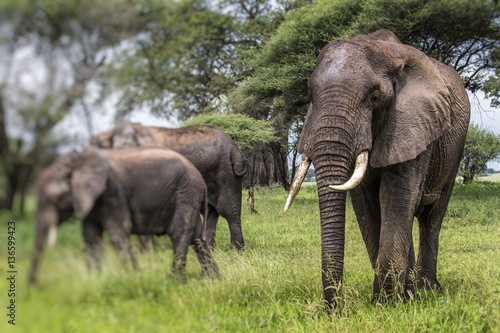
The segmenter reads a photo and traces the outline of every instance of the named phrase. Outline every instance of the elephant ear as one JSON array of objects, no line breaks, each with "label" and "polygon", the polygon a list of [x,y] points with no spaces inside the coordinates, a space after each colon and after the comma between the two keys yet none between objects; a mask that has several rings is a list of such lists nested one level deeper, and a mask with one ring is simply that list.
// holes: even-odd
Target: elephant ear
[{"label": "elephant ear", "polygon": [[433,63],[425,54],[407,45],[396,43],[380,43],[386,44],[389,56],[396,68],[395,95],[392,109],[388,111],[387,119],[379,132],[374,139],[370,163],[374,167],[381,167],[399,163],[416,158],[421,153],[435,140],[449,131],[451,127],[451,116],[450,93],[446,83]]},{"label": "elephant ear", "polygon": [[74,169],[71,178],[71,188],[73,203],[73,207],[77,216],[81,219],[83,219],[87,216],[94,206],[95,202],[102,194],[106,188],[106,186],[109,170],[109,164],[106,157],[94,150],[90,150],[83,153],[82,163]]}]

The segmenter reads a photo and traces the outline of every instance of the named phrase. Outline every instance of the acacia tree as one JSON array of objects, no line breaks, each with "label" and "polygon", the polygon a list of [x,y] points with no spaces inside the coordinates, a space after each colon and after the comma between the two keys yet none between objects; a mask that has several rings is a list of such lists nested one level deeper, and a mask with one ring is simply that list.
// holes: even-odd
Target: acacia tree
[{"label": "acacia tree", "polygon": [[[214,125],[230,136],[242,152],[247,156],[249,164],[249,170],[243,179],[243,187],[248,190],[247,207],[251,213],[256,213],[254,194],[254,187],[258,185],[264,186],[269,185],[268,181],[274,177],[268,176],[274,166],[274,163],[263,163],[268,167],[264,170],[259,169],[260,164],[256,161],[257,152],[262,151],[262,147],[276,141],[275,133],[269,122],[252,118],[248,115],[235,113],[227,114],[200,114],[189,120],[184,122],[185,125],[202,124]],[[266,178],[261,176],[266,174]]]},{"label": "acacia tree", "polygon": [[472,182],[478,174],[486,170],[486,164],[500,157],[500,135],[496,135],[492,132],[485,129],[481,129],[479,125],[475,124],[471,124],[469,127],[465,146],[462,161],[460,166],[459,173],[463,179],[463,183],[466,184]]},{"label": "acacia tree", "polygon": [[425,1],[413,0],[409,1],[377,0],[371,0],[363,3],[361,12],[354,26],[357,33],[369,33],[380,27],[392,30],[403,43],[409,44],[419,49],[428,55],[452,67],[460,73],[466,88],[473,92],[484,89],[491,71],[498,68],[497,55],[500,44],[500,8],[497,1],[485,0],[445,0]]},{"label": "acacia tree", "polygon": [[494,74],[489,76],[484,87],[485,96],[491,99],[491,106],[496,107],[500,107],[500,49],[498,49],[492,54],[492,58],[497,64],[497,68],[495,68]]},{"label": "acacia tree", "polygon": [[113,64],[119,75],[118,85],[124,89],[120,106],[120,113],[125,114],[138,107],[147,106],[155,113],[167,117],[179,117],[182,121],[199,113],[231,108],[227,104],[227,94],[239,84],[247,74],[249,69],[245,61],[249,50],[254,49],[272,27],[274,20],[265,18],[269,11],[268,1],[256,0],[241,1],[221,0],[216,7],[213,1],[203,0],[172,1],[167,4],[157,4],[148,13],[148,23],[140,37],[134,40],[134,44],[130,51]]},{"label": "acacia tree", "polygon": [[397,1],[391,0],[319,0],[286,15],[284,21],[256,55],[252,64],[254,72],[239,88],[251,104],[267,103],[268,108],[264,110],[263,118],[271,119],[278,115],[285,122],[284,127],[289,128],[295,123],[301,123],[307,111],[306,107],[309,102],[307,82],[315,67],[315,60],[321,49],[328,43],[334,39],[372,32],[380,28],[386,28],[393,31],[403,43],[409,44],[446,63],[459,71],[467,88],[473,92],[479,89],[485,89],[487,76],[500,65],[496,61],[500,44],[499,8],[496,1],[482,0],[436,0],[432,1],[404,0]]}]

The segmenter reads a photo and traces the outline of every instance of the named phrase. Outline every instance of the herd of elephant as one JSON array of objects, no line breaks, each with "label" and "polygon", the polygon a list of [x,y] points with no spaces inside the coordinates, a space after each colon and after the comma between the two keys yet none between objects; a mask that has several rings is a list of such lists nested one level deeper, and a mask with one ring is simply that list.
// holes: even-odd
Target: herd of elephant
[{"label": "herd of elephant", "polygon": [[[302,155],[284,210],[289,209],[311,164],[315,169],[320,213],[323,294],[328,305],[333,306],[343,283],[346,191],[350,191],[353,206],[374,272],[373,295],[378,300],[410,297],[418,289],[441,289],[436,272],[440,229],[448,205],[465,142],[470,114],[469,100],[459,75],[454,70],[414,48],[403,44],[389,30],[379,30],[371,34],[336,40],[324,47],[318,56],[316,67],[308,82],[310,102],[297,149]],[[242,178],[248,170],[247,161],[231,138],[215,127],[199,125],[170,129],[124,122],[109,131],[93,137],[89,149],[62,156],[38,175],[38,193],[37,227],[30,281],[34,283],[46,237],[53,244],[56,226],[74,214],[82,220],[85,246],[92,263],[99,264],[103,231],[108,232],[113,247],[135,265],[129,235],[170,235],[174,252],[173,271],[183,274],[188,246],[193,245],[203,271],[209,275],[218,276],[218,267],[211,254],[218,217],[223,216],[229,224],[232,249],[242,249],[245,245],[241,225]],[[420,234],[416,259],[412,234],[414,216],[418,219]]]}]

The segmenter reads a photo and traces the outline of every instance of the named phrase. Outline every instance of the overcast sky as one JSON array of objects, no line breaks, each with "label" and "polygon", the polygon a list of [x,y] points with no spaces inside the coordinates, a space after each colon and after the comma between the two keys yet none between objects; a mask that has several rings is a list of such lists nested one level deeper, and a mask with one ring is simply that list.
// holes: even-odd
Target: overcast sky
[{"label": "overcast sky", "polygon": [[[500,134],[500,109],[490,107],[490,101],[484,99],[484,93],[478,92],[476,97],[469,93],[469,98],[471,102],[471,123],[479,124],[484,128],[489,130],[497,134]],[[492,162],[488,163],[488,167],[500,171],[500,162]]]}]

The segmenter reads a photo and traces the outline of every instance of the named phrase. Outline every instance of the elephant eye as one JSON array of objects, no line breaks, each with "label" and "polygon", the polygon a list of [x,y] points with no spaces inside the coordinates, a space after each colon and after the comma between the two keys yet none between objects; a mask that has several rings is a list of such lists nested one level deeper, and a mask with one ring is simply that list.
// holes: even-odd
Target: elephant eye
[{"label": "elephant eye", "polygon": [[379,91],[377,90],[373,92],[370,98],[371,98],[372,105],[373,104],[375,104],[379,102],[381,96]]}]

